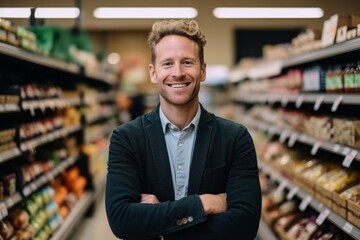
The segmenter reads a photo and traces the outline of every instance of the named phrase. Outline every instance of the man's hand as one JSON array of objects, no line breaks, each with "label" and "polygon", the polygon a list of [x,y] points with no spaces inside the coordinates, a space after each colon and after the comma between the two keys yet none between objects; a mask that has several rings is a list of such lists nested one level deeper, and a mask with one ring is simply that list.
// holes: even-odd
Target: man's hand
[{"label": "man's hand", "polygon": [[141,193],[141,202],[139,203],[145,203],[154,204],[159,203],[159,201],[155,195],[151,194],[147,194],[143,193],[142,195]]},{"label": "man's hand", "polygon": [[205,215],[221,213],[221,212],[225,212],[227,209],[226,193],[221,193],[223,194],[203,194],[199,196],[203,205],[204,211],[205,211]]}]

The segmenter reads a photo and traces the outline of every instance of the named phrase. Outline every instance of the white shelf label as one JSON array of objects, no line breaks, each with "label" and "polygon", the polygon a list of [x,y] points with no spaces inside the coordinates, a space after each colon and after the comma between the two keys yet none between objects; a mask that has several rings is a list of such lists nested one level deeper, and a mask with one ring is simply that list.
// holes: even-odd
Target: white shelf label
[{"label": "white shelf label", "polygon": [[292,134],[291,135],[289,139],[288,144],[289,147],[293,147],[298,138],[298,134],[294,133]]},{"label": "white shelf label", "polygon": [[290,134],[288,130],[283,130],[280,135],[279,141],[282,143],[284,143],[286,139],[287,139]]},{"label": "white shelf label", "polygon": [[289,200],[292,200],[299,190],[299,187],[295,186],[297,187],[292,188],[288,193],[286,197],[288,201]]},{"label": "white shelf label", "polygon": [[353,229],[353,225],[348,222],[346,222],[343,227],[343,230],[348,233],[351,233]]},{"label": "white shelf label", "polygon": [[313,155],[317,155],[316,154],[322,143],[321,141],[316,141],[313,146],[311,150],[311,154]]},{"label": "white shelf label", "polygon": [[281,100],[281,103],[282,107],[286,107],[286,106],[288,102],[289,101],[287,96],[285,95],[284,95]]},{"label": "white shelf label", "polygon": [[343,166],[349,168],[351,164],[355,158],[358,153],[358,151],[357,150],[353,150],[347,154],[344,159],[342,163]]},{"label": "white shelf label", "polygon": [[326,209],[321,212],[318,216],[315,222],[316,222],[316,224],[320,226],[320,225],[324,224],[323,223],[327,218],[331,212],[330,210],[326,208]]},{"label": "white shelf label", "polygon": [[342,95],[338,97],[334,102],[331,108],[332,113],[333,112],[336,112],[339,106],[343,99],[343,96]]},{"label": "white shelf label", "polygon": [[315,111],[319,110],[324,98],[323,94],[322,96],[319,97],[316,101],[313,108]]},{"label": "white shelf label", "polygon": [[295,104],[296,108],[300,108],[304,100],[304,96],[299,96],[296,101]]},{"label": "white shelf label", "polygon": [[312,200],[312,197],[310,196],[306,196],[301,202],[299,206],[299,208],[301,211],[305,211],[308,206]]}]

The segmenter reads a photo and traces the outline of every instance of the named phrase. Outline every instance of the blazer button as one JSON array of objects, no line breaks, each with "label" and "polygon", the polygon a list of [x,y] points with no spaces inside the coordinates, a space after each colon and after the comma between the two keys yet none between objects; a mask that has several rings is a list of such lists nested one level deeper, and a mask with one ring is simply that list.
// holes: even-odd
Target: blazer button
[{"label": "blazer button", "polygon": [[180,226],[182,225],[182,220],[180,219],[179,218],[176,222],[177,225]]},{"label": "blazer button", "polygon": [[187,220],[189,223],[193,222],[193,218],[194,217],[190,216],[187,218]]},{"label": "blazer button", "polygon": [[182,224],[187,224],[188,222],[187,218],[183,218],[182,220]]}]

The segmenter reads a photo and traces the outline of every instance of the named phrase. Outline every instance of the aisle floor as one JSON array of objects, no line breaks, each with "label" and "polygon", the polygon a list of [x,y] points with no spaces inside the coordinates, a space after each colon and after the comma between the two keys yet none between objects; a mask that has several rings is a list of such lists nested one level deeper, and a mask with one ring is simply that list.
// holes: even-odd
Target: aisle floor
[{"label": "aisle floor", "polygon": [[96,207],[93,216],[84,218],[83,221],[70,240],[97,240],[101,239],[108,240],[118,240],[111,231],[107,221],[105,210],[105,203],[104,194],[102,194],[100,199],[96,202]]}]

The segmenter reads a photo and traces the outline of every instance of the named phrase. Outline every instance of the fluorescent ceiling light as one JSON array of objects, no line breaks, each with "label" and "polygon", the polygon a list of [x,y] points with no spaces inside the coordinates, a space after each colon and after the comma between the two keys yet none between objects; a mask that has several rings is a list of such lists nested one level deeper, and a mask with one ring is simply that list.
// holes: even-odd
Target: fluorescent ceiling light
[{"label": "fluorescent ceiling light", "polygon": [[174,19],[175,18],[195,18],[198,12],[195,8],[187,7],[121,7],[102,7],[95,9],[93,14],[96,18],[111,19],[151,19],[166,18],[164,19],[170,18]]},{"label": "fluorescent ceiling light", "polygon": [[290,8],[274,8],[270,7],[266,8],[243,7],[221,7],[213,9],[214,16],[218,18],[236,19],[240,18],[242,19],[273,18],[321,18],[324,14],[322,8],[296,8],[298,7]]},{"label": "fluorescent ceiling light", "polygon": [[[54,18],[76,18],[79,16],[80,12],[79,8],[71,7],[56,7],[52,8],[38,7],[40,8],[35,8],[35,18],[47,18],[45,19]],[[3,18],[29,18],[31,14],[31,9],[30,7],[27,7],[23,8],[0,8],[0,17]]]},{"label": "fluorescent ceiling light", "polygon": [[3,18],[29,18],[31,14],[31,12],[30,8],[23,8],[17,7],[14,7],[10,8],[0,8],[0,17]]},{"label": "fluorescent ceiling light", "polygon": [[80,12],[79,8],[73,7],[58,7],[48,8],[43,7],[39,8],[36,8],[35,13],[35,18],[47,18],[45,19],[54,18],[65,18],[74,19],[78,17],[80,13]]}]

